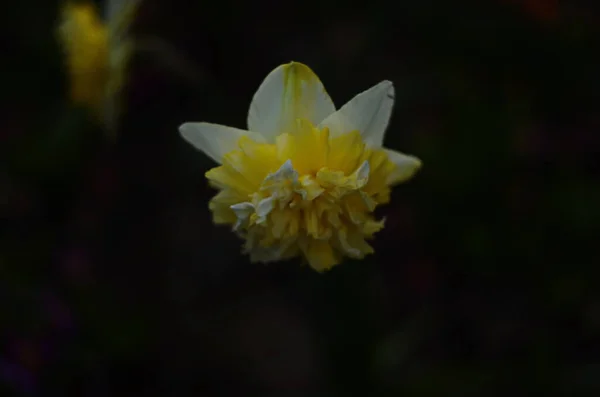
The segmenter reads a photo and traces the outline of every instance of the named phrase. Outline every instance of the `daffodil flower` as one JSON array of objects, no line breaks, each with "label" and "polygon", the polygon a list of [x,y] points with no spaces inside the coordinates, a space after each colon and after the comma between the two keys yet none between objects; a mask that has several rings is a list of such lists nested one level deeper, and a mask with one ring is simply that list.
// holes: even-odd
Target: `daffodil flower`
[{"label": "daffodil flower", "polygon": [[108,0],[106,10],[106,23],[102,20],[95,5],[88,1],[80,2],[64,1],[58,33],[59,40],[65,52],[70,84],[70,97],[73,102],[91,109],[97,117],[105,123],[109,130],[113,129],[119,106],[118,97],[124,85],[126,66],[131,56],[133,44],[127,33],[140,0]]},{"label": "daffodil flower", "polygon": [[384,226],[384,221],[375,219],[373,212],[378,205],[390,202],[390,187],[412,177],[422,164],[417,158],[381,147],[394,103],[394,87],[390,81],[384,81],[357,95],[337,111],[319,78],[304,64],[294,62],[278,67],[267,76],[254,96],[248,114],[248,130],[203,122],[184,123],[179,130],[185,140],[220,164],[206,173],[209,183],[220,191],[209,203],[215,224],[228,224],[245,240],[244,249],[251,261],[267,263],[302,255],[313,269],[322,272],[341,262],[344,257],[360,259],[374,251],[367,241]]}]

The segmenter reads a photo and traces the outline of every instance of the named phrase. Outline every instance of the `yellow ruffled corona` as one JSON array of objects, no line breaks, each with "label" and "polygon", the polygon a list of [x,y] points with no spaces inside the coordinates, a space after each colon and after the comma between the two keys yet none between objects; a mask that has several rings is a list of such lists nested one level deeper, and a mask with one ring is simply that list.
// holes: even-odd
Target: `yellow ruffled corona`
[{"label": "yellow ruffled corona", "polygon": [[373,212],[378,205],[389,202],[391,186],[411,178],[422,164],[417,158],[381,147],[394,104],[394,89],[391,82],[385,81],[358,95],[337,111],[319,79],[307,65],[293,62],[278,67],[268,75],[253,98],[248,115],[248,130],[207,123],[185,123],[180,128],[182,137],[220,164],[206,173],[207,180],[220,192],[209,203],[215,224],[229,224],[245,241],[244,250],[253,262],[267,263],[303,255],[314,270],[321,271],[329,269],[347,257],[360,259],[374,251],[367,241],[384,226],[384,222],[374,218]]},{"label": "yellow ruffled corona", "polygon": [[65,53],[70,85],[70,97],[73,102],[88,108],[111,130],[118,111],[118,95],[124,86],[125,70],[132,51],[132,41],[126,35],[140,0],[107,0],[106,24],[101,18],[95,5],[89,2],[66,1],[63,5],[58,33],[58,37]]}]

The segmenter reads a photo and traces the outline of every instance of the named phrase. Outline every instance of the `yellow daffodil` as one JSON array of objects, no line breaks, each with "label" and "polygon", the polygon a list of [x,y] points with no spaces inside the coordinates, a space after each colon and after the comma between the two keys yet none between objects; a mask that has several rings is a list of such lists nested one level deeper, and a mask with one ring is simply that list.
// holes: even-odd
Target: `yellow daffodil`
[{"label": "yellow daffodil", "polygon": [[124,84],[125,70],[132,51],[132,40],[126,35],[140,0],[108,0],[107,7],[106,24],[101,18],[94,4],[88,1],[81,2],[67,1],[63,5],[58,38],[65,52],[70,84],[70,97],[73,102],[91,109],[98,118],[103,121],[108,128],[112,130],[118,108],[118,96]]},{"label": "yellow daffodil", "polygon": [[381,147],[394,103],[394,89],[391,81],[384,81],[356,96],[337,111],[318,77],[304,64],[293,62],[278,67],[267,76],[254,96],[248,114],[248,130],[203,122],[182,124],[179,129],[183,138],[221,165],[206,172],[209,183],[220,191],[208,204],[216,224],[229,224],[245,241],[244,250],[253,262],[266,263],[303,255],[314,270],[324,271],[341,262],[344,257],[361,258],[374,251],[367,241],[384,226],[384,222],[374,218],[373,212],[378,205],[390,202],[390,187],[411,178],[422,164],[417,158]]}]

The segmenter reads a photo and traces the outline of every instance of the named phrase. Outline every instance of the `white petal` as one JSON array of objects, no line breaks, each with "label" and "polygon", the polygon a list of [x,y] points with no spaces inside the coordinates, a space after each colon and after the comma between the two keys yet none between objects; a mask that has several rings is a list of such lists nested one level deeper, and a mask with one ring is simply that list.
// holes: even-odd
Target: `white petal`
[{"label": "white petal", "polygon": [[335,111],[335,107],[321,82],[314,72],[306,65],[296,62],[279,66],[269,74],[261,84],[253,98],[248,115],[248,129],[260,133],[269,141],[273,141],[276,136],[282,133],[292,131],[295,126],[296,119],[309,119],[315,126]]},{"label": "white petal", "polygon": [[360,166],[355,172],[357,181],[357,182],[361,188],[362,187],[367,184],[369,178],[370,170],[370,166],[368,161],[364,161]]},{"label": "white petal", "polygon": [[298,173],[293,167],[291,160],[288,160],[284,162],[280,168],[275,172],[268,175],[265,179],[265,181],[281,182],[286,181],[290,181],[295,183],[298,179]]},{"label": "white petal", "polygon": [[368,145],[374,148],[378,148],[382,146],[384,135],[390,119],[394,103],[394,88],[392,82],[388,81],[383,81],[373,87],[357,95],[336,112],[329,116],[321,123],[320,127],[328,126],[330,130],[331,136],[335,136],[357,130],[359,131]]},{"label": "white petal", "polygon": [[230,206],[230,207],[235,213],[237,217],[241,219],[245,219],[249,217],[254,211],[254,205],[250,202],[240,202],[242,203],[235,204]]},{"label": "white petal", "polygon": [[239,149],[238,144],[239,139],[243,136],[249,136],[256,141],[262,142],[264,138],[248,131],[222,125],[202,122],[195,123],[189,122],[183,124],[179,127],[179,131],[183,138],[196,148],[202,151],[207,155],[220,164],[222,161],[223,155],[233,150]]},{"label": "white petal", "polygon": [[274,198],[272,197],[268,197],[266,198],[261,200],[256,207],[256,213],[259,218],[262,221],[256,223],[261,223],[265,221],[266,221],[266,217],[274,208]]},{"label": "white petal", "polygon": [[238,231],[242,228],[247,227],[248,221],[251,215],[254,211],[254,205],[249,202],[243,202],[236,204],[229,206],[234,212],[237,218],[237,220],[233,228],[234,231]]},{"label": "white petal", "polygon": [[387,182],[390,184],[400,183],[409,179],[421,168],[422,164],[420,160],[414,156],[408,155],[386,148],[385,151],[388,154],[389,160],[396,164],[396,169],[389,177]]}]

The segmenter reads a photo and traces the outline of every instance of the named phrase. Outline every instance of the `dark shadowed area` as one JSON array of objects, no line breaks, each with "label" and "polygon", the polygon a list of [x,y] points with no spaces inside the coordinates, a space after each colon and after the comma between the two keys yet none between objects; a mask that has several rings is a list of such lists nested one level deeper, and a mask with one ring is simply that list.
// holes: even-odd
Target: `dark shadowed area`
[{"label": "dark shadowed area", "polygon": [[[132,36],[141,43],[131,62],[116,136],[108,136],[87,110],[71,105],[62,52],[55,38],[59,1],[36,0],[3,4],[1,18],[6,28],[0,81],[5,100],[0,110],[0,395],[44,397],[333,396],[450,396],[600,395],[600,253],[598,246],[600,231],[600,21],[597,2],[537,0],[397,1],[370,0],[359,7],[343,2],[144,0],[133,22]],[[215,164],[183,140],[176,129],[185,121],[207,121],[244,128],[251,98],[265,76],[278,65],[294,60],[307,64],[320,76],[337,107],[383,79],[394,81],[396,102],[385,146],[420,157],[424,166],[414,179],[394,189],[391,203],[376,211],[388,221],[373,243],[376,253],[361,261],[348,261],[321,275],[295,261],[267,265],[253,264],[241,253],[241,241],[226,227],[213,226],[207,204],[214,194],[203,174]]]}]

